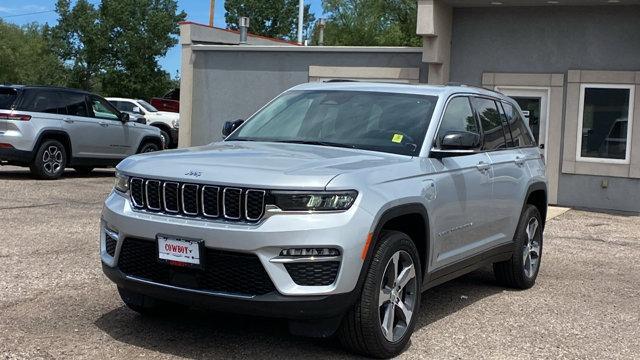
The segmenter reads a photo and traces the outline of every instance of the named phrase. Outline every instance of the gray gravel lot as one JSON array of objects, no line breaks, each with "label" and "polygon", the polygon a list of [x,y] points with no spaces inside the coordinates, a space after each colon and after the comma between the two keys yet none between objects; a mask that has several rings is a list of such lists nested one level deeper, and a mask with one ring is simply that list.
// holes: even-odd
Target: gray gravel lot
[{"label": "gray gravel lot", "polygon": [[[78,177],[71,170],[63,180],[50,182],[32,180],[25,169],[0,167],[0,310],[0,358],[179,358],[342,358],[348,356],[334,342],[289,336],[285,322],[223,314],[186,312],[153,319],[139,316],[125,308],[118,298],[115,287],[101,274],[97,232],[102,201],[111,189],[113,171],[101,171],[90,177]],[[640,216],[571,211],[547,223],[542,270],[536,287],[528,291],[513,291],[497,286],[489,269],[476,272],[428,291],[424,295],[417,328],[411,343],[401,358],[581,358],[588,359],[617,358],[640,358]]]}]

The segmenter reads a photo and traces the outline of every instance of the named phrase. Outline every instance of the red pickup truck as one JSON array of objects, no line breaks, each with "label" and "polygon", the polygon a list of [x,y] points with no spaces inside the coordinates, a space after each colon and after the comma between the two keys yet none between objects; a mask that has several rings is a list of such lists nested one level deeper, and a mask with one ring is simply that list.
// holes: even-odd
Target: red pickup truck
[{"label": "red pickup truck", "polygon": [[180,88],[177,88],[170,91],[160,98],[154,98],[150,99],[150,104],[160,111],[163,111],[179,113]]}]

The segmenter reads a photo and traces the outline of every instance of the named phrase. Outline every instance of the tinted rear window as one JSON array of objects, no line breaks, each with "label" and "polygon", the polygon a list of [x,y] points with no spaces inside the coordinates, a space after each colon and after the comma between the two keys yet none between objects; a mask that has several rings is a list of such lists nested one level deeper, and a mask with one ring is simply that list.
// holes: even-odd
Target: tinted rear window
[{"label": "tinted rear window", "polygon": [[62,100],[60,92],[54,90],[42,89],[25,89],[20,103],[19,110],[33,112],[38,112],[56,114],[66,114],[66,110],[65,105]]},{"label": "tinted rear window", "polygon": [[12,88],[0,88],[0,109],[4,110],[8,110],[12,109],[13,104],[14,104],[18,94],[17,90]]}]

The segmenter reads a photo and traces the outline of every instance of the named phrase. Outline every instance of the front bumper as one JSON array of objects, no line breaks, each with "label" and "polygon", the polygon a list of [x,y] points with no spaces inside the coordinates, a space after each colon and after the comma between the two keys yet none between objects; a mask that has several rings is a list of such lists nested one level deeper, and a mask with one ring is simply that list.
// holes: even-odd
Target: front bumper
[{"label": "front bumper", "polygon": [[319,296],[284,296],[276,292],[252,297],[240,297],[220,295],[212,295],[205,292],[152,283],[142,280],[127,276],[116,268],[111,267],[103,263],[102,268],[106,276],[118,286],[129,291],[155,298],[191,306],[218,311],[250,315],[291,319],[323,319],[341,316],[356,301],[356,291],[342,294]]},{"label": "front bumper", "polygon": [[[248,302],[253,304],[247,308],[266,306],[281,301],[287,303],[297,298],[304,304],[317,303],[322,307],[323,302],[344,301],[327,299],[334,296],[349,298],[356,287],[363,263],[361,253],[373,220],[372,216],[358,207],[357,203],[347,212],[321,214],[293,213],[273,215],[256,224],[248,224],[194,219],[144,212],[133,210],[127,197],[113,191],[105,203],[102,214],[101,237],[101,256],[105,273],[116,283],[131,287],[131,291],[154,288],[161,292],[160,297],[183,297],[186,301],[209,299],[205,301],[224,306],[226,302]],[[276,293],[256,296],[243,300],[236,296],[205,293],[200,291],[148,283],[122,274],[117,268],[118,260],[123,243],[128,238],[155,240],[158,234],[171,235],[178,237],[203,240],[205,248],[244,253],[256,255],[276,289]],[[282,248],[301,247],[329,247],[339,249],[341,254],[339,271],[333,284],[320,286],[303,286],[295,283],[283,263],[270,261],[279,256]],[[108,254],[106,248],[105,226],[118,232],[118,238],[113,257]],[[297,312],[301,314],[313,313],[302,305]],[[288,307],[284,305],[283,312],[288,314]]]}]

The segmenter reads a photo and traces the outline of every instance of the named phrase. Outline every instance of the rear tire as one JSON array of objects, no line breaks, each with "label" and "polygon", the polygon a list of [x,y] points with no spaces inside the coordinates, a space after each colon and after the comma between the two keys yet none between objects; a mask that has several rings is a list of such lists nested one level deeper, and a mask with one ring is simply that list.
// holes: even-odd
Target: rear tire
[{"label": "rear tire", "polygon": [[75,172],[80,175],[82,176],[86,176],[90,175],[93,171],[94,169],[94,167],[86,166],[81,166],[79,167],[74,167]]},{"label": "rear tire", "polygon": [[164,143],[166,148],[170,148],[172,141],[170,136],[166,131],[162,130],[160,130],[160,134],[163,139]]},{"label": "rear tire", "polygon": [[540,267],[542,254],[543,236],[543,223],[539,210],[533,205],[527,204],[521,215],[516,232],[513,255],[510,260],[494,263],[493,265],[495,277],[499,283],[506,286],[519,289],[528,289],[534,286]]},{"label": "rear tire", "polygon": [[66,150],[62,143],[56,140],[46,140],[39,146],[32,164],[30,165],[30,169],[33,175],[40,179],[48,180],[52,180],[60,178],[64,172],[67,162],[67,157]]},{"label": "rear tire", "polygon": [[[381,234],[368,269],[360,298],[346,315],[338,332],[338,337],[344,346],[355,353],[377,358],[389,358],[400,354],[406,346],[413,331],[420,307],[421,284],[422,280],[420,262],[417,248],[409,236],[401,232],[384,230]],[[403,272],[406,276],[400,276]]]},{"label": "rear tire", "polygon": [[139,153],[143,153],[154,152],[159,151],[159,148],[157,144],[150,142],[146,142],[148,143],[144,143],[141,147]]}]

